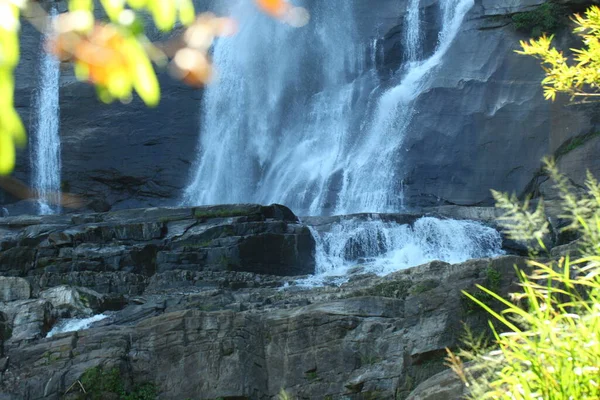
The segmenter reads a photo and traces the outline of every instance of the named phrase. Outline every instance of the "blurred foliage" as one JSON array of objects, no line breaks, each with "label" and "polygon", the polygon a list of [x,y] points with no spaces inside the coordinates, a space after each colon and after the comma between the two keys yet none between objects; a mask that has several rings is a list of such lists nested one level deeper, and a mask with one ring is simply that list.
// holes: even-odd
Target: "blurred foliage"
[{"label": "blurred foliage", "polygon": [[584,16],[574,15],[573,20],[576,26],[573,32],[582,38],[583,47],[579,49],[570,49],[574,54],[571,59],[555,48],[551,46],[553,37],[544,35],[537,39],[532,39],[528,42],[521,40],[521,50],[516,53],[533,56],[540,59],[546,76],[542,81],[544,92],[544,97],[549,100],[555,100],[557,93],[566,93],[570,95],[572,100],[576,98],[582,98],[584,102],[589,99],[600,95],[598,88],[600,81],[600,8],[593,6],[586,11]]},{"label": "blurred foliage", "polygon": [[[546,167],[560,194],[565,217],[572,223],[564,229],[576,230],[581,238],[577,241],[580,255],[574,261],[568,256],[549,262],[529,261],[533,272],[528,275],[523,271],[517,270],[523,292],[512,294],[512,301],[506,300],[492,290],[478,286],[505,309],[498,313],[490,306],[469,293],[463,293],[504,325],[509,331],[501,334],[490,324],[495,336],[495,344],[490,349],[469,339],[466,348],[456,353],[448,352],[448,362],[468,388],[468,398],[480,400],[485,399],[553,399],[560,400],[600,398],[600,185],[589,173],[586,183],[586,193],[580,196],[574,194],[566,177],[558,172],[553,162],[546,160]],[[518,204],[509,207],[509,203],[515,203],[515,198],[496,195],[502,207],[515,222],[505,226],[513,238],[540,239],[548,229],[545,218],[538,217],[539,209],[529,213],[528,207]]]},{"label": "blurred foliage", "polygon": [[[154,67],[169,67],[170,72],[177,78],[192,86],[199,87],[209,82],[213,75],[211,61],[208,53],[215,37],[233,35],[236,30],[236,22],[226,17],[217,17],[211,13],[196,14],[192,0],[99,0],[100,6],[109,19],[100,21],[95,18],[95,0],[68,0],[68,12],[56,16],[49,24],[47,15],[36,0],[0,0],[0,175],[8,174],[13,170],[15,162],[15,146],[23,146],[26,142],[26,133],[20,118],[14,107],[14,95],[15,91],[14,70],[19,62],[19,38],[21,17],[27,18],[39,30],[51,30],[52,38],[48,47],[62,62],[72,62],[77,79],[95,84],[100,99],[107,103],[118,100],[124,103],[130,102],[135,91],[147,106],[156,106],[160,99],[160,88]],[[310,16],[304,8],[294,6],[286,0],[252,0],[261,11],[287,24],[298,27],[307,24]],[[149,14],[156,28],[163,32],[168,32],[176,28],[183,30],[181,35],[166,43],[152,43],[146,35],[144,14]],[[42,10],[43,17],[32,18],[32,9]]]}]

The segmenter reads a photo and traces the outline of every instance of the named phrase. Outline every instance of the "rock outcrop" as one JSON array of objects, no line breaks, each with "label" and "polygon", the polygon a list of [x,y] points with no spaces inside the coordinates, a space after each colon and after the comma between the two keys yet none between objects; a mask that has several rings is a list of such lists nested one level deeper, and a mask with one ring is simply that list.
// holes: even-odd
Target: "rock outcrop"
[{"label": "rock outcrop", "polygon": [[[476,293],[475,284],[483,284],[503,294],[516,289],[514,266],[525,267],[525,259],[515,256],[475,260],[453,265],[437,261],[382,277],[356,272],[342,286],[305,287],[294,276],[314,271],[314,245],[307,227],[283,206],[241,205],[197,208],[128,210],[101,214],[1,218],[3,268],[0,292],[22,294],[6,296],[0,304],[1,348],[0,355],[0,393],[7,399],[56,399],[119,398],[126,393],[166,399],[273,399],[283,390],[298,399],[374,399],[405,398],[423,381],[444,370],[445,347],[456,348],[465,325],[478,332],[487,332],[487,317],[461,294],[461,289]],[[105,316],[86,330],[46,334],[67,318],[80,318],[104,312]],[[231,258],[227,263],[219,262],[222,253]],[[407,221],[415,216],[393,216]]]},{"label": "rock outcrop", "polygon": [[[127,210],[113,213],[40,217],[13,217],[0,220],[0,274],[25,278],[37,292],[46,288],[64,284],[86,287],[102,293],[125,294],[141,294],[153,274],[176,270],[211,271],[241,271],[259,273],[270,273],[284,276],[314,273],[314,241],[307,227],[299,223],[296,216],[283,206],[232,205],[224,206],[188,208]],[[14,299],[18,294],[13,280],[6,287],[6,299]]]}]

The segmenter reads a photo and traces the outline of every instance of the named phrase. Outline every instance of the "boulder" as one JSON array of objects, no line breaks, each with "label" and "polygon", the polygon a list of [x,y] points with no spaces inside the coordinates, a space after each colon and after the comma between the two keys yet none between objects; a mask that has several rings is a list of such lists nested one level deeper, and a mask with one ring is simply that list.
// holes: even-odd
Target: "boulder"
[{"label": "boulder", "polygon": [[39,294],[39,298],[46,300],[52,304],[53,308],[53,316],[56,318],[79,318],[88,317],[102,311],[105,298],[106,297],[92,290],[80,287],[58,286],[43,291]]},{"label": "boulder", "polygon": [[44,337],[49,330],[53,322],[52,308],[52,304],[48,301],[41,299],[31,299],[29,300],[21,300],[8,303],[0,303],[0,312],[4,313],[7,317],[8,324],[11,330],[11,335],[9,339],[12,341],[17,341],[30,340]]},{"label": "boulder", "polygon": [[462,400],[466,394],[466,387],[452,370],[447,370],[437,374],[418,385],[410,394],[406,400]]},{"label": "boulder", "polygon": [[14,277],[10,277],[0,276],[0,301],[5,302],[20,300],[28,300],[31,296],[31,287],[28,281],[22,278]]}]

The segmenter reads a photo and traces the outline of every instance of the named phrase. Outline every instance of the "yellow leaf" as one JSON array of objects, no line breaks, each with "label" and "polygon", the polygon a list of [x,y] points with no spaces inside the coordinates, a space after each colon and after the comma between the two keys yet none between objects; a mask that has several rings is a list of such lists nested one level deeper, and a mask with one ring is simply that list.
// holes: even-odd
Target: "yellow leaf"
[{"label": "yellow leaf", "polygon": [[179,19],[183,25],[187,26],[192,24],[195,20],[196,15],[195,14],[195,10],[192,0],[180,0],[178,4],[179,15]]},{"label": "yellow leaf", "polygon": [[15,151],[14,144],[11,138],[9,133],[5,131],[0,129],[0,175],[4,175],[9,174],[13,170],[15,162]]},{"label": "yellow leaf", "polygon": [[148,8],[151,12],[156,25],[158,29],[164,31],[168,31],[172,29],[176,21],[177,17],[177,10],[174,3],[170,1],[160,0],[149,0]]},{"label": "yellow leaf", "polygon": [[127,37],[125,43],[126,55],[130,69],[130,74],[133,79],[133,86],[138,94],[148,106],[153,107],[159,103],[160,97],[160,87],[155,72],[146,52],[138,40],[134,37]]}]

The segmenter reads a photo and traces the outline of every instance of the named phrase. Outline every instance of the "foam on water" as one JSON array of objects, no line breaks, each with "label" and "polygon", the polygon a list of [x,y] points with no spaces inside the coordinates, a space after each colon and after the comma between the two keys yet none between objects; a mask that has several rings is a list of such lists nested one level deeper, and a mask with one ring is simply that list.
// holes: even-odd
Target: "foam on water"
[{"label": "foam on water", "polygon": [[58,334],[68,332],[79,331],[87,329],[94,323],[103,320],[109,316],[105,314],[99,314],[91,317],[78,319],[79,318],[67,319],[62,320],[55,325],[48,333],[46,337],[51,337]]},{"label": "foam on water", "polygon": [[381,276],[403,269],[423,264],[435,260],[451,263],[459,263],[474,258],[494,257],[504,254],[501,235],[494,229],[474,221],[442,219],[430,217],[422,217],[412,225],[386,221],[374,217],[367,220],[356,218],[341,221],[333,224],[329,230],[321,233],[316,228],[311,228],[316,244],[316,274],[312,277],[298,281],[299,286],[317,286],[326,283],[340,284],[346,281],[350,270],[360,268],[362,273],[374,273]]}]

